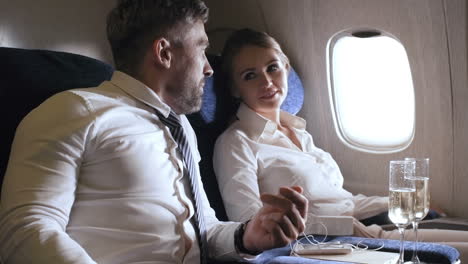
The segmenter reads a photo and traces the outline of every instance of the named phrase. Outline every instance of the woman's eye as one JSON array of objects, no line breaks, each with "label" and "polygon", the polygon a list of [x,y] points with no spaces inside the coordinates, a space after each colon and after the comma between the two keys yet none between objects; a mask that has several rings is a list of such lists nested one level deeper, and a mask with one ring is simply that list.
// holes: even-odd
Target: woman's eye
[{"label": "woman's eye", "polygon": [[270,72],[277,71],[279,69],[279,65],[277,64],[271,64],[273,65],[269,65],[267,69],[269,73]]},{"label": "woman's eye", "polygon": [[254,78],[255,76],[256,75],[252,72],[248,72],[250,73],[246,73],[243,78],[245,80],[250,80]]}]

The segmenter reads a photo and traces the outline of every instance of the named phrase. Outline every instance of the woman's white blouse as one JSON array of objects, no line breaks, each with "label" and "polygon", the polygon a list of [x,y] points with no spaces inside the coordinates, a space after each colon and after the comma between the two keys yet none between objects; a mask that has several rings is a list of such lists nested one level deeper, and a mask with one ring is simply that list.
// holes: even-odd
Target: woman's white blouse
[{"label": "woman's white blouse", "polygon": [[217,140],[214,153],[214,168],[229,220],[244,221],[249,219],[261,208],[260,193],[276,193],[280,186],[303,186],[304,194],[309,201],[309,210],[306,233],[336,235],[349,235],[353,233],[353,217],[363,219],[386,211],[388,201],[387,197],[367,197],[360,194],[355,196],[343,188],[343,177],[338,166],[330,154],[314,146],[311,135],[305,130],[305,120],[282,111],[280,118],[282,122],[293,129],[300,143],[302,150],[297,147],[287,136],[277,129],[276,124],[258,114],[242,103],[237,114],[238,120],[231,125]]}]

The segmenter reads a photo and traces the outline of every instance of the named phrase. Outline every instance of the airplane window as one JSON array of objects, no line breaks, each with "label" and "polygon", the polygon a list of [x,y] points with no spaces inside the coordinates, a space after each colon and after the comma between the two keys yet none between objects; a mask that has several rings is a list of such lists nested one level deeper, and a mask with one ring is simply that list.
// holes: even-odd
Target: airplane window
[{"label": "airplane window", "polygon": [[413,83],[408,58],[404,47],[394,36],[377,31],[342,32],[336,35],[330,40],[328,47],[328,68],[330,97],[336,130],[341,140],[350,147],[362,151],[378,153],[388,153],[400,151],[408,147],[414,137],[415,125],[415,103]]}]

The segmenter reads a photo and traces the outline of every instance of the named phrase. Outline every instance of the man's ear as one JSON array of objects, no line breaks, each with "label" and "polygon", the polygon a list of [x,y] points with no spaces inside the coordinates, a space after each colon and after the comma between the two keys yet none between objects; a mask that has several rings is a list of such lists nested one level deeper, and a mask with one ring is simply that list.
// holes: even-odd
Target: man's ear
[{"label": "man's ear", "polygon": [[170,68],[172,60],[172,54],[170,42],[165,38],[158,38],[153,41],[152,48],[152,57],[155,64],[165,68],[167,69]]}]

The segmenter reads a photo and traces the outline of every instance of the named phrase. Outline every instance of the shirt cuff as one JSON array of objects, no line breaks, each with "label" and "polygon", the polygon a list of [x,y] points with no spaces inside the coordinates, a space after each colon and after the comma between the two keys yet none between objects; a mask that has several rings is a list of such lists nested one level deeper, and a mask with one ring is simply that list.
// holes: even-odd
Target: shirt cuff
[{"label": "shirt cuff", "polygon": [[222,230],[218,230],[218,235],[209,239],[210,249],[213,253],[213,255],[210,254],[212,258],[223,261],[236,260],[252,260],[256,258],[256,256],[238,252],[235,246],[235,232],[242,223],[234,222],[219,222],[219,225],[223,226]]}]

